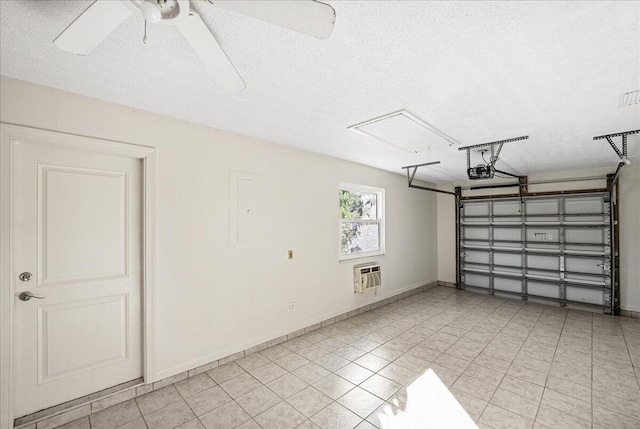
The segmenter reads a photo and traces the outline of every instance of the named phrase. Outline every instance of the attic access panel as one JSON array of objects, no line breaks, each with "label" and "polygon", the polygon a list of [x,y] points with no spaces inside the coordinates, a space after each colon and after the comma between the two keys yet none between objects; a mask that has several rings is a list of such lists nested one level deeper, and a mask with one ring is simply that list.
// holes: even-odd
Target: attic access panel
[{"label": "attic access panel", "polygon": [[353,131],[365,136],[393,146],[409,152],[416,153],[427,152],[430,146],[439,147],[452,146],[460,143],[451,137],[419,118],[405,110],[402,110],[353,125],[347,128]]}]

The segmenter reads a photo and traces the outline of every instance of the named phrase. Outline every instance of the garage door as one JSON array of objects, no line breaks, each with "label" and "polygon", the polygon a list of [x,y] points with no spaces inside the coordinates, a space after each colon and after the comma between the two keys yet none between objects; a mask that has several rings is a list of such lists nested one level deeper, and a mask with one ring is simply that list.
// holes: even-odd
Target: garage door
[{"label": "garage door", "polygon": [[571,194],[554,196],[493,199],[463,200],[460,204],[459,217],[459,284],[462,289],[483,290],[492,294],[520,295],[524,299],[552,301],[564,306],[586,306],[598,308],[608,313],[613,312],[612,251],[614,247],[610,212],[609,193]]}]

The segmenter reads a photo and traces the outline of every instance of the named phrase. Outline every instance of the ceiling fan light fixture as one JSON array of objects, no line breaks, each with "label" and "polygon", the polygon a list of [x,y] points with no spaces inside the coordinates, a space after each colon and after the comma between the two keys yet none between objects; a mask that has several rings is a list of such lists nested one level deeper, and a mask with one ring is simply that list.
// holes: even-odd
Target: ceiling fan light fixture
[{"label": "ceiling fan light fixture", "polygon": [[145,0],[140,7],[140,10],[145,20],[149,22],[156,23],[160,21],[162,17],[162,12],[156,0]]},{"label": "ceiling fan light fixture", "polygon": [[[147,43],[147,22],[177,27],[196,54],[222,89],[232,92],[242,91],[246,86],[244,82],[207,25],[198,14],[190,9],[191,0],[99,0],[94,2],[71,23],[53,42],[58,48],[79,55],[88,55],[113,32],[133,14],[141,14],[145,21],[143,42]],[[329,5],[315,0],[273,1],[254,0],[223,2],[216,0],[214,4],[271,23],[322,39],[329,37],[335,22],[335,10]]]}]

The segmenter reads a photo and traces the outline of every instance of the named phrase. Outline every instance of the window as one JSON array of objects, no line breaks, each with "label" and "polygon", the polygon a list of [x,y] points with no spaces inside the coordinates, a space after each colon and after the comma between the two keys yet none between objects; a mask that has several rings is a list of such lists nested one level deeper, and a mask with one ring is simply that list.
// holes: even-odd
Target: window
[{"label": "window", "polygon": [[346,260],[384,254],[384,189],[363,186],[346,184],[341,184],[339,190],[339,200],[340,222],[339,226],[340,238],[340,260]]}]

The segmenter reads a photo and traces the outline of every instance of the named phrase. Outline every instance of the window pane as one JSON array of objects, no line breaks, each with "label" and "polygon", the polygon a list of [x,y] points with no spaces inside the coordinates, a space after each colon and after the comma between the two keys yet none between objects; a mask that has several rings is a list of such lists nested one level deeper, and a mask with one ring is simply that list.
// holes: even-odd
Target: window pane
[{"label": "window pane", "polygon": [[377,194],[371,193],[366,193],[344,190],[340,190],[340,214],[342,219],[354,219],[373,220],[377,219]]},{"label": "window pane", "polygon": [[375,251],[379,250],[379,224],[343,223],[341,225],[341,253],[344,255]]}]

